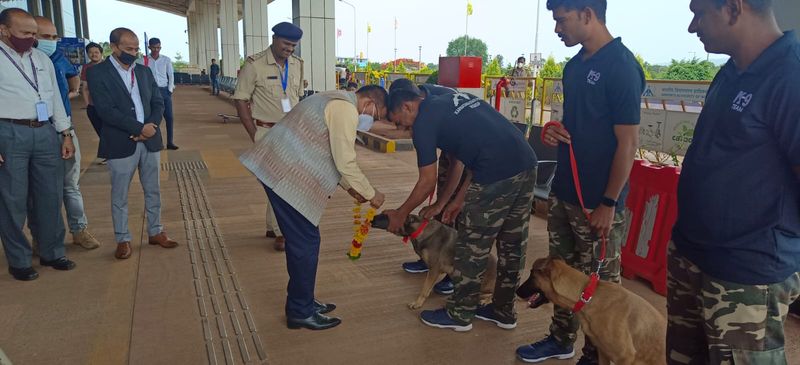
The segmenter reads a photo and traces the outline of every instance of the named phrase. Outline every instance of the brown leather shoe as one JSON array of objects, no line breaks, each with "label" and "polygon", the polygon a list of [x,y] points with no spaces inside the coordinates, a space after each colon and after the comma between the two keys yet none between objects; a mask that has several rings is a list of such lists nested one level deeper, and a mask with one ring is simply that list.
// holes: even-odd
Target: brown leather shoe
[{"label": "brown leather shoe", "polygon": [[285,251],[285,239],[283,236],[279,236],[277,237],[276,237],[273,247],[276,251]]},{"label": "brown leather shoe", "polygon": [[132,250],[130,242],[121,242],[117,244],[117,248],[115,253],[115,257],[118,259],[126,259],[130,257],[132,252]]},{"label": "brown leather shoe", "polygon": [[178,243],[167,236],[165,232],[162,232],[154,236],[149,237],[149,244],[154,245],[159,245],[164,248],[173,248],[178,246]]}]

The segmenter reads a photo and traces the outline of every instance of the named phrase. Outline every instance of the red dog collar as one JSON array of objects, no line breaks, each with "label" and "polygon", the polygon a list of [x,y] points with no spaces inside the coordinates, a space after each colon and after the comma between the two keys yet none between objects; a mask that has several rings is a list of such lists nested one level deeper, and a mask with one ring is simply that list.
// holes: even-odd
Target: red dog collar
[{"label": "red dog collar", "polygon": [[409,236],[407,236],[403,237],[403,241],[405,243],[403,244],[408,243],[409,239],[417,239],[422,233],[428,224],[430,220],[426,219],[424,220],[423,220],[419,228]]},{"label": "red dog collar", "polygon": [[590,275],[589,282],[584,289],[581,294],[579,299],[574,306],[572,310],[573,313],[577,313],[583,309],[583,307],[591,301],[597,288],[599,281],[599,275],[595,272]]}]

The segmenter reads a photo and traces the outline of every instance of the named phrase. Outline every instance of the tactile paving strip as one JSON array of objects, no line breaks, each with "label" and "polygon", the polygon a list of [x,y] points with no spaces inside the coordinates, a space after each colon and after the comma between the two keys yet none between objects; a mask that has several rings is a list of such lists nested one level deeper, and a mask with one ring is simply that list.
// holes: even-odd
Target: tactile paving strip
[{"label": "tactile paving strip", "polygon": [[223,364],[230,365],[240,363],[247,364],[266,363],[267,357],[264,347],[237,276],[236,270],[207,198],[206,192],[198,171],[207,169],[204,162],[191,161],[189,162],[170,162],[162,165],[162,170],[173,172],[177,178],[182,212],[185,226],[189,259],[192,266],[193,282],[208,360],[211,365]]}]

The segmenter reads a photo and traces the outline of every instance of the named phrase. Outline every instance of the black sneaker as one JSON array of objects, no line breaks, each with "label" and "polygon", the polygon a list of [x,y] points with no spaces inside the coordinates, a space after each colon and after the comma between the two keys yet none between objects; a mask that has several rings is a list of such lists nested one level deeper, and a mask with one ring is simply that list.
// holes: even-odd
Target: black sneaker
[{"label": "black sneaker", "polygon": [[788,314],[793,317],[798,318],[800,319],[800,299],[796,299],[793,303],[789,305],[789,309]]},{"label": "black sneaker", "polygon": [[475,318],[491,322],[495,324],[499,327],[503,329],[514,329],[517,325],[516,320],[505,318],[500,316],[494,312],[493,306],[488,305],[478,307],[475,314]]}]

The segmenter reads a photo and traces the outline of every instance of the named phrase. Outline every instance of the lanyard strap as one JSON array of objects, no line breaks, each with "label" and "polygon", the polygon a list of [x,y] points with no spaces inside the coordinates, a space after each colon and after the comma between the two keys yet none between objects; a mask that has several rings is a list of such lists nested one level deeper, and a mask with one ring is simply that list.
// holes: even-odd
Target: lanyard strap
[{"label": "lanyard strap", "polygon": [[17,64],[14,60],[6,51],[6,50],[1,47],[0,46],[0,50],[9,60],[17,69],[20,73],[34,90],[39,94],[38,85],[38,77],[34,63],[32,59],[32,52],[29,56],[32,71],[34,79],[33,82],[18,63]]},{"label": "lanyard strap", "polygon": [[286,90],[288,82],[288,58],[285,62],[283,73],[281,76],[281,81],[284,94],[286,94]]},{"label": "lanyard strap", "polygon": [[132,66],[130,70],[131,82],[130,91],[129,89],[129,94],[132,98],[132,93],[135,86],[136,79],[135,78],[134,67]]}]

